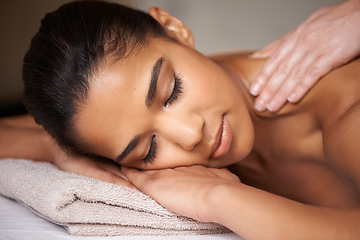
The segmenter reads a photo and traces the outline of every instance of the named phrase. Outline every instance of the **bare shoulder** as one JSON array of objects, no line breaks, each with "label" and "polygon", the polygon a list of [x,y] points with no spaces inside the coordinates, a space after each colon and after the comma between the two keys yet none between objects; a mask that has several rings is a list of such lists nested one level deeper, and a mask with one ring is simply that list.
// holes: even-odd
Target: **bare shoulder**
[{"label": "bare shoulder", "polygon": [[310,107],[319,120],[322,125],[334,127],[335,124],[348,113],[357,114],[356,112],[360,111],[359,105],[360,97],[360,57],[351,62],[334,70],[322,78],[309,92],[302,101],[302,104]]},{"label": "bare shoulder", "polygon": [[240,51],[235,51],[219,53],[210,55],[208,57],[212,59],[217,62],[221,62],[235,59],[242,58],[248,58],[249,55],[253,53],[253,51],[247,50],[238,50]]},{"label": "bare shoulder", "polygon": [[210,56],[210,58],[226,69],[230,72],[236,75],[241,78],[247,87],[248,87],[255,78],[262,68],[266,61],[266,59],[255,59],[248,57],[254,51],[234,51],[236,52],[231,52]]},{"label": "bare shoulder", "polygon": [[28,114],[23,114],[25,115],[21,115],[5,117],[0,118],[0,124],[10,126],[22,127],[41,128],[40,126],[36,124],[34,119]]}]

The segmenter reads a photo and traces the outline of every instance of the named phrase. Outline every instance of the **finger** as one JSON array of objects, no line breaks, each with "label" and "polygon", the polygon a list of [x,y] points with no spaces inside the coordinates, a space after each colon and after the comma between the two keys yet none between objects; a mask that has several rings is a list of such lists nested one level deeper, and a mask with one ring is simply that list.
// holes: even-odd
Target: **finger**
[{"label": "finger", "polygon": [[251,85],[250,89],[250,93],[255,96],[259,95],[259,94],[267,83],[270,78],[274,73],[277,68],[284,62],[284,58],[290,54],[288,53],[293,51],[292,50],[296,42],[296,39],[289,38],[287,41],[281,44],[267,61],[258,75],[254,80]]},{"label": "finger", "polygon": [[250,58],[266,58],[270,57],[273,53],[281,44],[283,40],[281,39],[279,39],[269,44],[262,49],[253,53],[254,54],[249,55]]},{"label": "finger", "polygon": [[137,169],[132,168],[122,167],[122,171],[126,178],[137,187],[143,188],[143,187],[147,181],[148,183],[151,177],[151,176],[144,171],[141,171]]},{"label": "finger", "polygon": [[294,31],[295,30],[292,30],[280,38],[272,42],[260,50],[255,52],[248,57],[253,58],[267,58],[274,54],[274,52],[280,48],[292,35]]},{"label": "finger", "polygon": [[295,87],[303,81],[305,80],[306,76],[306,72],[309,68],[316,60],[313,59],[311,54],[307,54],[302,58],[297,60],[291,67],[287,76],[283,79],[283,83],[280,85],[278,91],[274,92],[267,106],[268,111],[278,111],[286,102],[289,98],[290,94],[294,91]]},{"label": "finger", "polygon": [[317,59],[316,60],[316,64],[312,64],[308,67],[303,80],[297,84],[288,98],[288,101],[291,102],[295,103],[297,102],[304,97],[304,96],[314,85],[320,78],[330,71],[333,67],[328,61],[328,59],[332,57],[330,56],[322,56]]},{"label": "finger", "polygon": [[[123,173],[121,169],[121,166],[113,161],[112,160],[102,159],[101,162],[101,164],[97,163],[96,164],[95,166],[100,169],[103,169],[104,171],[112,173],[112,174],[118,178],[123,179],[129,183],[128,179],[126,177]],[[125,184],[128,185],[130,184]],[[130,185],[132,185],[131,183]]]},{"label": "finger", "polygon": [[127,180],[126,180],[122,178],[114,178],[114,180],[113,184],[123,186],[137,190],[140,190],[137,187]]},{"label": "finger", "polygon": [[96,164],[98,167],[104,169],[104,170],[114,172],[112,173],[116,174],[120,176],[123,176],[123,174],[121,170],[121,165],[120,165],[116,163],[112,160],[105,159],[101,159],[101,162]]},{"label": "finger", "polygon": [[111,172],[99,170],[94,170],[92,174],[91,173],[91,177],[97,179],[107,182],[131,188],[136,189],[136,188],[133,184],[126,180]]},{"label": "finger", "polygon": [[[271,111],[275,105],[283,104],[286,99],[282,101],[278,102],[275,101],[274,96],[276,96],[277,92],[281,87],[282,85],[287,84],[288,77],[303,56],[303,51],[297,52],[301,54],[296,54],[290,51],[286,56],[282,57],[281,62],[273,64],[271,62],[273,69],[270,70],[274,72],[268,77],[266,84],[265,83],[261,92],[255,102],[255,108],[260,111],[264,111],[266,107]],[[292,86],[290,90],[292,90]]]}]

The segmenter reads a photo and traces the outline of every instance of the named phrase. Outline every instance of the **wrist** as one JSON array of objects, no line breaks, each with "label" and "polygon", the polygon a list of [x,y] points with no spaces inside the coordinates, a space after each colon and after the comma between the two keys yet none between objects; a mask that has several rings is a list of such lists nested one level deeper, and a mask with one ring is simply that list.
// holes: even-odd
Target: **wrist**
[{"label": "wrist", "polygon": [[239,190],[240,188],[241,190],[242,183],[227,183],[225,184],[220,184],[212,188],[208,195],[207,199],[209,204],[208,205],[207,215],[206,218],[207,218],[209,222],[213,222],[218,223],[224,225],[224,215],[226,219],[226,217],[228,214],[226,211],[232,208],[228,208],[235,203],[231,200],[233,199],[233,194]]}]

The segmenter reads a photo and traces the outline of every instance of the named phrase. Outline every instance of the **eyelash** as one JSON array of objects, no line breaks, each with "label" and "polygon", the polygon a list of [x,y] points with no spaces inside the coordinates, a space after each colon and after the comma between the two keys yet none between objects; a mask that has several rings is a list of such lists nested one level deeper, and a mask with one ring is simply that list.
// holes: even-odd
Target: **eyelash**
[{"label": "eyelash", "polygon": [[155,159],[156,155],[156,147],[157,145],[156,140],[156,136],[154,135],[152,139],[149,151],[145,158],[144,157],[143,161],[145,165],[148,163],[152,164]]},{"label": "eyelash", "polygon": [[173,91],[171,95],[165,103],[165,107],[167,107],[173,103],[179,96],[182,92],[182,77],[178,75],[174,75],[174,80],[175,82]]},{"label": "eyelash", "polygon": [[[171,95],[165,103],[165,107],[166,107],[172,104],[179,96],[182,92],[182,78],[178,75],[174,75],[174,80],[175,82],[173,91]],[[153,136],[148,154],[146,156],[143,160],[143,161],[145,165],[148,163],[152,164],[156,157],[156,149],[157,145],[156,140],[156,136]]]}]

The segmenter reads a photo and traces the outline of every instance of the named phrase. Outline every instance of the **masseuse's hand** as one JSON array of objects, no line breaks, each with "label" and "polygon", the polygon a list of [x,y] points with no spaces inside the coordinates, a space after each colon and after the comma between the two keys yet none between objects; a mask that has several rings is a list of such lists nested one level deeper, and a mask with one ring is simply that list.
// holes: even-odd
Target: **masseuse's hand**
[{"label": "masseuse's hand", "polygon": [[255,102],[255,108],[261,111],[267,109],[271,111],[278,111],[286,101],[295,102],[299,101],[312,86],[323,76],[334,68],[346,63],[360,54],[360,0],[347,0],[345,2],[320,9],[313,14],[303,23],[296,29],[252,55],[255,58],[265,58],[270,57],[257,77],[253,82],[250,88],[251,93],[258,96]]},{"label": "masseuse's hand", "polygon": [[204,222],[210,222],[214,217],[211,216],[212,210],[215,209],[211,205],[211,201],[213,197],[219,197],[214,194],[217,186],[223,186],[233,184],[239,184],[240,182],[237,176],[231,173],[226,169],[221,169],[209,168],[201,166],[193,166],[189,167],[181,167],[170,169],[147,171],[141,171],[129,168],[123,168],[123,171],[127,178],[141,191],[149,195],[155,200],[166,208],[173,212]]},{"label": "masseuse's hand", "polygon": [[51,149],[53,157],[53,162],[60,170],[85,176],[97,179],[115,184],[133,188],[135,188],[125,177],[121,170],[120,166],[114,162],[110,160],[104,159],[96,159],[81,155],[76,153],[63,151],[53,140],[49,140],[51,145],[50,149]]}]

